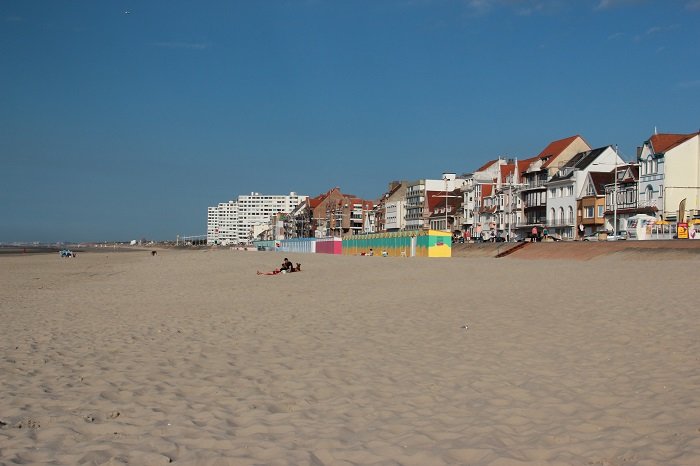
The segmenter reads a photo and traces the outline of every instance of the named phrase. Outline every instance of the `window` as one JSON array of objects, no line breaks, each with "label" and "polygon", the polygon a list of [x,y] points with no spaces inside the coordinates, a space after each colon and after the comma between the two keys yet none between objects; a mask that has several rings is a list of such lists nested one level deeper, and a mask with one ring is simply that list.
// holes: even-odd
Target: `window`
[{"label": "window", "polygon": [[584,208],[585,210],[584,218],[593,218],[594,216],[594,208],[593,206],[589,206]]},{"label": "window", "polygon": [[653,187],[650,185],[648,185],[645,191],[645,197],[646,201],[651,201],[653,198]]},{"label": "window", "polygon": [[599,205],[598,208],[598,216],[599,218],[603,218],[604,214],[604,206]]},{"label": "window", "polygon": [[558,189],[558,197],[562,197],[563,195],[563,188],[561,187],[559,188]]},{"label": "window", "polygon": [[559,210],[559,219],[558,219],[560,224],[564,224],[565,220],[564,214],[564,210],[563,207],[560,207]]},{"label": "window", "polygon": [[573,196],[574,194],[574,189],[573,185],[571,185],[567,187],[567,196]]},{"label": "window", "polygon": [[593,195],[595,194],[595,190],[593,184],[591,183],[589,183],[586,191],[587,195]]},{"label": "window", "polygon": [[569,205],[568,212],[568,222],[572,224],[574,223],[574,215],[573,208],[570,206]]}]

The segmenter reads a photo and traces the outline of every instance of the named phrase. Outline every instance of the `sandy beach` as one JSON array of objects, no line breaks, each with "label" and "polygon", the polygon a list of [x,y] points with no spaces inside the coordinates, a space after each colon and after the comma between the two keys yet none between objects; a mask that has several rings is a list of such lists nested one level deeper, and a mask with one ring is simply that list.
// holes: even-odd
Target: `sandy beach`
[{"label": "sandy beach", "polygon": [[637,251],[587,260],[468,257],[441,259],[290,255],[291,262],[302,262],[302,273],[260,277],[255,270],[273,270],[285,256],[280,253],[219,250],[117,253],[86,252],[71,260],[48,254],[0,256],[0,464],[103,465],[486,465],[700,465],[700,326],[695,292],[699,260],[666,258]]}]

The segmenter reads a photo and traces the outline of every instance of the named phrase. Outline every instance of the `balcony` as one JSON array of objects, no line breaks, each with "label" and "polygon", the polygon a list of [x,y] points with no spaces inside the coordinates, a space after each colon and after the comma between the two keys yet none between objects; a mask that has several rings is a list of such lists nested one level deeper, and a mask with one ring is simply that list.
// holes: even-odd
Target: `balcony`
[{"label": "balcony", "polygon": [[521,220],[516,224],[516,228],[521,228],[537,226],[543,226],[547,223],[547,219],[544,217],[539,217],[541,218],[537,218],[525,219]]},{"label": "balcony", "polygon": [[528,190],[535,189],[544,188],[545,186],[546,181],[544,180],[537,180],[533,181],[529,181],[522,186],[522,190]]},{"label": "balcony", "polygon": [[575,221],[572,219],[568,220],[560,219],[549,219],[551,220],[547,220],[546,224],[549,226],[556,227],[571,227],[575,226]]}]

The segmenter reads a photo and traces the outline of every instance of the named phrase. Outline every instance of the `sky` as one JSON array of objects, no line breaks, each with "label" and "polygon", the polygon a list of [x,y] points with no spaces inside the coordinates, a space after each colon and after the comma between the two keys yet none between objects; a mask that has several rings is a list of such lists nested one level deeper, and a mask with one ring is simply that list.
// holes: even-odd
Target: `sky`
[{"label": "sky", "polygon": [[211,0],[206,2],[174,0],[77,0],[71,1],[1,0],[0,15],[0,243],[21,242],[160,240],[206,233],[207,207],[251,193],[317,195],[334,187],[370,200],[380,197],[391,180],[440,179],[442,172],[467,173],[500,156],[523,159],[537,154],[551,141],[579,134],[593,147],[617,144],[624,159],[634,160],[636,148],[655,132],[688,133],[700,130],[700,0]]}]

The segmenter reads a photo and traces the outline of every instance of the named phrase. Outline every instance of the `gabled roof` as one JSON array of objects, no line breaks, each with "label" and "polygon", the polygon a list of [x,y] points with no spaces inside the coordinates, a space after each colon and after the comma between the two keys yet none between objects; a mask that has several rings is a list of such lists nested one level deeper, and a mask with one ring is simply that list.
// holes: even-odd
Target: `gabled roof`
[{"label": "gabled roof", "polygon": [[667,151],[700,134],[700,132],[696,133],[686,134],[680,134],[662,133],[653,135],[648,141],[650,144],[654,154],[659,154],[667,152]]},{"label": "gabled roof", "polygon": [[356,199],[356,196],[353,194],[344,194],[341,192],[339,187],[335,187],[324,193],[319,195],[313,198],[309,198],[309,204],[311,208],[316,208],[324,201],[331,196],[334,192],[338,194],[341,198],[346,199]]},{"label": "gabled roof", "polygon": [[515,169],[515,163],[511,163],[509,164],[504,164],[499,167],[500,172],[501,176],[501,181],[504,182],[510,176],[514,173]]},{"label": "gabled roof", "polygon": [[551,142],[536,158],[545,159],[542,168],[546,168],[553,163],[556,158],[580,136],[577,135],[555,141]]},{"label": "gabled roof", "polygon": [[499,159],[495,159],[488,162],[475,171],[476,172],[487,170],[490,167],[495,163],[499,162]]},{"label": "gabled roof", "polygon": [[610,180],[606,184],[607,186],[611,186],[615,184],[615,178],[617,175],[617,184],[624,184],[637,183],[638,179],[639,169],[639,165],[635,164],[628,163],[623,165],[619,165],[616,169],[614,169],[609,172],[610,176]]},{"label": "gabled roof", "polygon": [[[552,177],[551,181],[563,180],[573,176],[573,169],[583,170],[584,169],[594,162],[597,157],[610,147],[609,145],[603,147],[577,153],[567,163],[563,165],[557,173]],[[567,168],[572,170],[564,170]]]},{"label": "gabled roof", "polygon": [[482,198],[485,197],[491,196],[491,195],[493,191],[493,184],[483,184],[481,190]]},{"label": "gabled roof", "polygon": [[[428,202],[429,206],[430,218],[439,218],[445,216],[444,208],[445,206],[445,202],[444,193],[439,191],[434,193],[430,197]],[[462,199],[461,195],[456,197],[447,197],[448,214],[454,214],[462,203]],[[456,190],[448,193],[448,195],[455,195],[459,192]],[[439,210],[441,210],[440,215],[435,212]]]},{"label": "gabled roof", "polygon": [[607,184],[614,183],[614,172],[590,172],[589,175],[590,179],[593,183],[596,194],[600,196],[605,194],[605,185]]},{"label": "gabled roof", "polygon": [[535,156],[527,159],[520,160],[517,162],[518,166],[518,172],[522,174],[526,172],[532,162],[535,162],[539,158]]},{"label": "gabled roof", "polygon": [[637,164],[628,164],[625,168],[627,169],[627,173],[631,175],[632,176],[626,177],[622,180],[623,182],[630,181],[637,181],[639,178],[639,165]]},{"label": "gabled roof", "polygon": [[455,197],[449,197],[445,198],[445,191],[429,191],[427,197],[428,211],[432,213],[438,207],[444,207],[447,199],[447,205],[455,207],[461,204],[462,200],[459,190],[447,191],[447,196],[457,196]]}]

